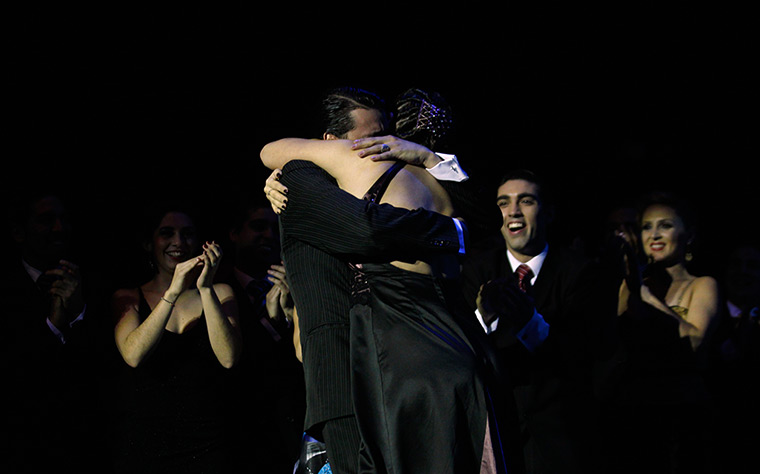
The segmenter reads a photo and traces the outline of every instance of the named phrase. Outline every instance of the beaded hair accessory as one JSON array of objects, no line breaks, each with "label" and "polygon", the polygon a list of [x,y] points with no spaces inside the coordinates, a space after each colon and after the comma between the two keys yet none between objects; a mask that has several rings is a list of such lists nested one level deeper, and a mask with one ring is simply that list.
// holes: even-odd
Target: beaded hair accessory
[{"label": "beaded hair accessory", "polygon": [[441,138],[451,129],[453,121],[448,111],[433,104],[423,99],[418,115],[416,124],[412,133],[422,130],[429,132],[434,138]]}]

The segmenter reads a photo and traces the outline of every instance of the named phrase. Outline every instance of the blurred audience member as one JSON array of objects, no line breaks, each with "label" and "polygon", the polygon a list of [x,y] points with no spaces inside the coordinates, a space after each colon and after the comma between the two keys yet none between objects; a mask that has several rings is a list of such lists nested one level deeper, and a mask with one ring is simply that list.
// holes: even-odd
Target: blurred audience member
[{"label": "blurred audience member", "polygon": [[[103,463],[108,461],[101,434],[106,429],[98,403],[100,358],[96,352],[98,320],[97,304],[87,290],[97,288],[91,280],[84,277],[75,248],[74,228],[68,206],[60,195],[43,192],[19,193],[11,204],[7,222],[13,245],[0,279],[4,313],[5,329],[2,334],[2,357],[8,408],[3,425],[2,442],[5,454],[0,461],[4,472],[42,472],[108,469]],[[92,284],[85,289],[85,280]]]},{"label": "blurred audience member", "polygon": [[720,312],[720,296],[716,280],[712,277],[691,275],[688,268],[696,235],[694,217],[685,201],[669,193],[656,193],[644,198],[639,212],[640,244],[647,260],[644,269],[639,265],[633,242],[627,247],[628,265],[625,279],[620,288],[618,307],[620,336],[624,360],[609,424],[617,429],[609,444],[616,462],[615,472],[649,473],[668,472],[710,472],[711,454],[709,439],[712,417],[704,375],[708,338]]},{"label": "blurred audience member", "polygon": [[305,393],[303,369],[293,346],[293,304],[280,256],[280,247],[278,218],[266,199],[260,202],[241,197],[228,233],[233,265],[222,278],[235,290],[239,304],[239,315],[244,345],[241,361],[235,369],[236,400],[239,405],[238,427],[241,446],[240,468],[245,472],[291,473],[299,454],[305,411]]},{"label": "blurred audience member", "polygon": [[715,438],[718,445],[721,473],[733,473],[754,472],[758,466],[755,450],[760,440],[760,435],[756,427],[760,426],[760,412],[757,408],[757,401],[760,397],[760,348],[760,249],[757,243],[741,242],[730,252],[724,264],[723,282],[726,299],[726,311],[722,312],[712,347],[712,358],[710,366],[710,388],[715,398],[717,429]]},{"label": "blurred audience member", "polygon": [[725,264],[724,282],[726,295],[727,314],[729,318],[725,320],[730,331],[721,342],[721,354],[724,361],[742,361],[757,360],[760,349],[757,345],[758,339],[758,323],[760,319],[760,249],[757,243],[753,244],[748,243],[737,246],[730,254]]}]

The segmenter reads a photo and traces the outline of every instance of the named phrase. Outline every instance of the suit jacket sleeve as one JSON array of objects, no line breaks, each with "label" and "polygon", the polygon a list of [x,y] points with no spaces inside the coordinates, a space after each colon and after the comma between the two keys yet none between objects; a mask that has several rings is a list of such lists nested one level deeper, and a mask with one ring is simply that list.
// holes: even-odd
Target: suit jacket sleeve
[{"label": "suit jacket sleeve", "polygon": [[599,361],[610,357],[614,347],[610,345],[614,323],[615,299],[598,271],[595,263],[565,249],[553,248],[549,253],[536,283],[534,293],[537,310],[551,327],[547,337],[535,353],[529,353],[523,345],[517,342],[515,337],[500,327],[490,336],[497,347],[503,350],[513,372],[524,371],[525,380],[529,379],[528,371],[541,370],[545,372],[578,373]]},{"label": "suit jacket sleeve", "polygon": [[381,262],[391,260],[415,261],[427,254],[456,254],[460,252],[461,238],[453,218],[422,209],[409,211],[386,204],[377,204],[359,199],[340,189],[333,178],[322,169],[311,163],[303,161],[290,161],[283,169],[281,181],[289,190],[287,207],[281,215],[282,226],[291,238],[302,240],[324,251],[340,257],[365,262],[374,261]]},{"label": "suit jacket sleeve", "polygon": [[496,235],[500,237],[499,230],[502,224],[503,220],[500,210],[494,203],[493,197],[489,187],[482,182],[472,177],[466,181],[461,182],[451,181],[438,181],[441,186],[448,192],[455,210],[455,215],[464,219],[467,224],[469,238],[472,243],[481,242],[490,236]]}]

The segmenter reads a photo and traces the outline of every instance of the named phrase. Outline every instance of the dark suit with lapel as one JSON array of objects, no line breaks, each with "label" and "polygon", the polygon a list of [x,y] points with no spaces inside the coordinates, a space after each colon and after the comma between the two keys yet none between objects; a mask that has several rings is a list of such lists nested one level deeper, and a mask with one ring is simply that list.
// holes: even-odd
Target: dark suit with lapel
[{"label": "dark suit with lapel", "polygon": [[232,287],[239,305],[238,311],[244,346],[241,360],[233,369],[236,401],[240,407],[237,426],[240,458],[237,462],[241,471],[281,473],[290,472],[297,456],[302,433],[305,408],[305,393],[302,367],[295,355],[291,328],[269,320],[265,305],[265,293],[252,297],[233,274],[224,280]]},{"label": "dark suit with lapel", "polygon": [[408,211],[383,204],[379,205],[358,199],[339,189],[334,179],[319,167],[305,161],[293,161],[284,166],[281,181],[289,190],[287,207],[280,217],[283,256],[299,318],[307,395],[306,430],[330,419],[352,415],[349,355],[349,323],[351,271],[346,262],[385,262],[393,260],[415,261],[427,252],[457,252],[460,247],[459,236],[452,219],[424,210]]},{"label": "dark suit with lapel", "polygon": [[92,300],[88,301],[87,318],[64,332],[64,342],[48,327],[50,300],[29,276],[19,260],[0,275],[0,297],[3,302],[3,330],[0,339],[3,378],[8,408],[3,423],[1,442],[7,450],[0,463],[0,472],[44,472],[92,467],[102,469],[102,458],[105,425],[99,403],[100,375],[99,368],[107,366],[106,353],[95,352],[98,343],[109,335],[97,332],[96,319],[102,309]]},{"label": "dark suit with lapel", "polygon": [[[608,335],[615,312],[615,295],[606,290],[591,262],[576,253],[551,245],[531,293],[538,311],[550,326],[549,336],[535,353],[528,351],[524,345],[502,327],[489,336],[498,353],[502,367],[508,375],[521,427],[527,472],[557,473],[591,472],[596,462],[592,453],[596,431],[596,408],[594,400],[593,372],[596,364],[609,355]],[[464,263],[463,289],[471,310],[475,310],[475,300],[481,285],[493,279],[511,276],[513,272],[506,254],[506,247],[502,245],[486,251]]]}]

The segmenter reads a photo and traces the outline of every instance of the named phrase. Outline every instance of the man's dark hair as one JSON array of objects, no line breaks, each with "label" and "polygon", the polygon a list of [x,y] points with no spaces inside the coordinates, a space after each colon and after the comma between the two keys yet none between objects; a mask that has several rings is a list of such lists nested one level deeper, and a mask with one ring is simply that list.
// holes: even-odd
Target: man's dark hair
[{"label": "man's dark hair", "polygon": [[328,92],[323,100],[322,106],[323,118],[323,131],[344,139],[355,126],[351,111],[358,109],[375,109],[381,112],[386,123],[388,114],[384,100],[374,93],[363,89],[350,87],[341,87]]},{"label": "man's dark hair", "polygon": [[518,169],[507,172],[503,175],[497,186],[498,188],[508,181],[515,180],[524,180],[536,184],[538,187],[539,196],[538,196],[542,203],[552,205],[553,203],[553,199],[551,191],[548,187],[546,181],[540,176],[531,170],[525,169]]}]

